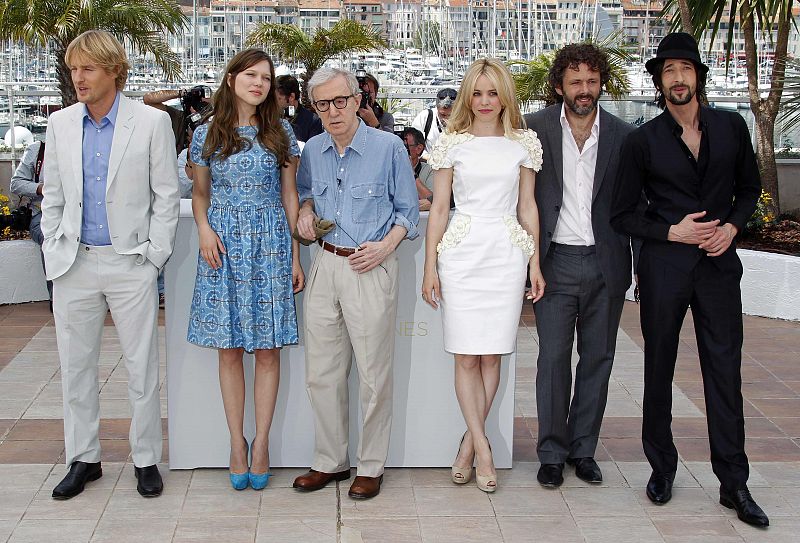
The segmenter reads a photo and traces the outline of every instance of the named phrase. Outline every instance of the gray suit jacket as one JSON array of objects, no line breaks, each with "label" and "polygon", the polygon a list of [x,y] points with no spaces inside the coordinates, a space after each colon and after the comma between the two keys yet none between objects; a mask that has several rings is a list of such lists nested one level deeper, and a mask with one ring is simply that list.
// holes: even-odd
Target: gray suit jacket
[{"label": "gray suit jacket", "polygon": [[[635,128],[599,107],[600,121],[600,130],[593,190],[592,223],[597,255],[610,296],[623,296],[631,284],[631,239],[616,232],[610,225],[611,206],[621,147],[627,134]],[[540,234],[542,238],[540,258],[542,263],[548,252],[557,223],[563,198],[563,173],[562,128],[560,123],[561,103],[524,116],[528,128],[535,130],[543,147],[543,168],[536,176],[535,194],[540,218]]]}]

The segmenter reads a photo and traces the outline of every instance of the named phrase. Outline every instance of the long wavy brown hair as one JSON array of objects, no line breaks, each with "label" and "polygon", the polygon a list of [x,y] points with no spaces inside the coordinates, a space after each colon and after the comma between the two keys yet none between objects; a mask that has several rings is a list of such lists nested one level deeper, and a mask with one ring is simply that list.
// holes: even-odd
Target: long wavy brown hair
[{"label": "long wavy brown hair", "polygon": [[226,68],[220,85],[213,97],[213,110],[207,137],[203,149],[203,158],[209,159],[223,160],[241,151],[250,149],[254,142],[240,136],[236,129],[239,120],[234,88],[236,76],[259,62],[267,61],[270,67],[271,83],[265,100],[256,107],[257,141],[276,156],[278,164],[285,166],[289,159],[289,138],[282,125],[279,111],[275,96],[275,86],[274,65],[267,53],[260,49],[251,48],[241,51],[231,59]]}]

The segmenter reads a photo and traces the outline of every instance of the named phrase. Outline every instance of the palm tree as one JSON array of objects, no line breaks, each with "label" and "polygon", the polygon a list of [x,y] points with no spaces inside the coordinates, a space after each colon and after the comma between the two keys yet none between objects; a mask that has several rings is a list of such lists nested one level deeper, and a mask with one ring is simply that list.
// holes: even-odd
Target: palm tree
[{"label": "palm tree", "polygon": [[168,79],[172,80],[180,76],[180,65],[178,55],[170,50],[164,38],[164,34],[176,34],[186,26],[187,20],[175,0],[0,0],[0,39],[21,41],[27,44],[43,46],[49,43],[55,52],[58,84],[64,108],[78,101],[71,80],[69,67],[65,63],[64,57],[67,47],[72,40],[85,31],[95,29],[107,30],[123,42],[129,44],[138,52],[151,54]]},{"label": "palm tree", "polygon": [[[711,31],[710,48],[719,31],[726,29],[726,51],[731,52],[735,26],[739,27],[744,43],[746,62],[748,95],[756,126],[756,153],[763,189],[773,197],[769,211],[776,217],[780,211],[777,172],[774,144],[775,121],[779,111],[785,83],[785,72],[790,28],[793,23],[793,0],[681,0],[687,4],[691,16],[692,32],[697,39],[705,32]],[[774,45],[774,61],[768,95],[762,99],[758,89],[759,71],[757,51],[756,23],[762,43],[768,41]],[[666,0],[664,13],[675,12],[677,0]],[[673,20],[673,26],[677,28],[678,12]],[[726,66],[730,58],[728,54]]]},{"label": "palm tree", "polygon": [[[512,70],[513,75],[517,89],[517,97],[520,102],[542,101],[549,105],[553,99],[550,93],[547,78],[554,59],[557,52],[541,53],[535,58],[528,61],[511,61],[507,63]],[[630,84],[624,67],[631,61],[631,56],[627,49],[617,45],[620,34],[615,33],[596,43],[599,48],[607,53],[611,69],[610,80],[604,89],[613,99],[621,99],[630,92]],[[514,66],[521,66],[523,71],[515,71]],[[587,39],[586,43],[593,43],[593,39]]]},{"label": "palm tree", "polygon": [[380,34],[353,20],[341,19],[331,29],[317,28],[312,36],[307,35],[298,25],[286,24],[264,23],[257,27],[248,37],[247,44],[251,46],[262,46],[273,51],[282,57],[302,63],[306,72],[301,76],[302,86],[302,104],[310,106],[307,90],[307,83],[316,71],[328,60],[337,56],[355,52],[364,52],[385,48],[387,44]]}]

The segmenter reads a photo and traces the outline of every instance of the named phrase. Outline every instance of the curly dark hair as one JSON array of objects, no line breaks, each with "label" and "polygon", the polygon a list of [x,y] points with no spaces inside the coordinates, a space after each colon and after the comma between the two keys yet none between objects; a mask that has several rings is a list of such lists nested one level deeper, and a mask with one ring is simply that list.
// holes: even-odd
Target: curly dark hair
[{"label": "curly dark hair", "polygon": [[549,96],[548,103],[563,103],[563,97],[555,90],[562,87],[564,73],[568,68],[577,69],[580,64],[585,64],[592,70],[600,73],[601,89],[610,81],[611,72],[610,65],[607,54],[594,44],[585,43],[571,44],[562,47],[556,54],[548,75]]},{"label": "curly dark hair", "polygon": [[[654,100],[658,106],[662,110],[666,108],[666,100],[662,88],[661,74],[665,63],[665,59],[659,59],[653,65],[653,73],[652,78],[656,91]],[[695,95],[699,104],[704,105],[708,104],[706,92],[707,71],[692,61],[692,63],[695,67],[695,71],[697,79],[697,83]]]}]

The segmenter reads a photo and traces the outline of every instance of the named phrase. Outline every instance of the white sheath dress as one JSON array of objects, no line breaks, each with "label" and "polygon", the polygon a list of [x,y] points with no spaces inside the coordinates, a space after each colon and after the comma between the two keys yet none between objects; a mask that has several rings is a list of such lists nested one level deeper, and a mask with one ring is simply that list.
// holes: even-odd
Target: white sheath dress
[{"label": "white sheath dress", "polygon": [[453,168],[453,192],[456,210],[437,249],[445,350],[457,354],[504,354],[514,351],[526,279],[527,264],[535,249],[534,240],[520,225],[517,219],[520,167],[540,170],[542,162],[541,144],[532,130],[520,130],[514,139],[507,137],[476,137],[467,133],[441,135],[432,153],[429,163],[433,169]]}]

